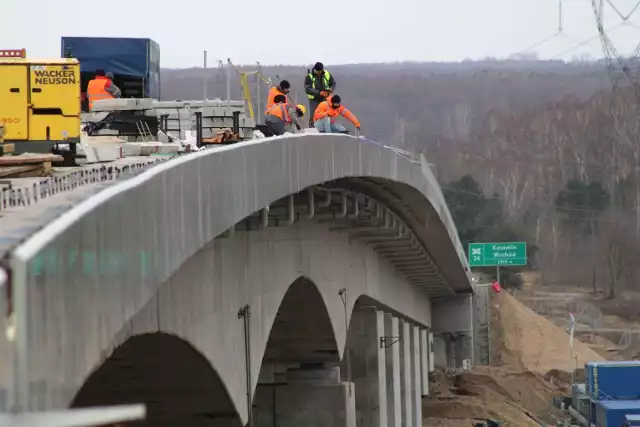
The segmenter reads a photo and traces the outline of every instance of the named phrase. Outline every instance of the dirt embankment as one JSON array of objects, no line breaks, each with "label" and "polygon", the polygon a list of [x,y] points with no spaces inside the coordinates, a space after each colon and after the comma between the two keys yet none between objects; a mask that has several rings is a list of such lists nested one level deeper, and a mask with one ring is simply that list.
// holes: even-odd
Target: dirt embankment
[{"label": "dirt embankment", "polygon": [[571,350],[568,334],[549,320],[533,311],[519,302],[506,292],[502,292],[493,298],[491,331],[492,364],[544,374],[553,369],[558,369],[567,371],[583,366],[588,361],[606,359],[592,349],[586,344],[574,339],[573,361],[571,355]]}]

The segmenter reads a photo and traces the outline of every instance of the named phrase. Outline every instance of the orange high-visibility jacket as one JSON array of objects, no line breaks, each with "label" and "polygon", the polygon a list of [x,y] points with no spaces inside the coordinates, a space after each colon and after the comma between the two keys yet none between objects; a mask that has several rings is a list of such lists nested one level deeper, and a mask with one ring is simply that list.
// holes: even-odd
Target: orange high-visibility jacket
[{"label": "orange high-visibility jacket", "polygon": [[331,97],[327,100],[320,103],[315,111],[313,119],[315,123],[315,121],[322,119],[326,117],[330,117],[331,122],[334,123],[337,116],[342,116],[353,123],[355,127],[360,127],[360,123],[355,115],[352,114],[345,106],[341,104],[339,108],[335,109],[330,105]]},{"label": "orange high-visibility jacket", "polygon": [[114,99],[113,95],[109,93],[106,89],[111,83],[111,81],[108,77],[104,76],[96,76],[93,80],[89,81],[86,94],[89,102],[89,108],[92,109],[94,102],[98,100],[105,99]]},{"label": "orange high-visibility jacket", "polygon": [[265,115],[269,116],[270,115],[277,117],[282,120],[286,123],[291,123],[292,119],[290,113],[289,113],[287,104],[283,103],[274,104],[270,109],[266,111]]},{"label": "orange high-visibility jacket", "polygon": [[268,94],[266,107],[265,112],[265,116],[267,113],[275,104],[274,98],[278,95],[284,95],[286,98],[286,94],[280,91],[281,90],[277,87],[271,87]]}]

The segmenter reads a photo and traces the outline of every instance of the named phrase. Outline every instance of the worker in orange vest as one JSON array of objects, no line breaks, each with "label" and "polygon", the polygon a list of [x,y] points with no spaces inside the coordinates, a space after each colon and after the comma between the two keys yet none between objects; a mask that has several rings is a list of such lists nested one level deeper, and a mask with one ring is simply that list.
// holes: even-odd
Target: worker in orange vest
[{"label": "worker in orange vest", "polygon": [[269,130],[275,135],[282,135],[286,132],[295,133],[296,129],[300,130],[301,126],[297,118],[304,116],[304,107],[300,105],[294,107],[287,103],[287,98],[283,94],[279,94],[274,97],[275,104],[265,112],[266,117],[265,122]]},{"label": "worker in orange vest", "polygon": [[87,90],[87,97],[89,104],[89,109],[93,109],[93,103],[98,100],[120,98],[121,94],[120,90],[106,74],[104,70],[98,69],[95,78],[88,83]]},{"label": "worker in orange vest", "polygon": [[360,130],[360,123],[356,117],[345,107],[341,103],[341,98],[337,95],[333,95],[326,100],[320,103],[315,111],[313,118],[315,128],[322,133],[347,133],[347,130],[340,124],[336,122],[335,117],[342,116],[353,123],[356,129]]},{"label": "worker in orange vest", "polygon": [[268,94],[266,107],[265,112],[266,116],[268,111],[277,103],[273,99],[278,95],[285,95],[285,100],[290,90],[290,83],[286,80],[282,80],[279,85],[271,88]]}]

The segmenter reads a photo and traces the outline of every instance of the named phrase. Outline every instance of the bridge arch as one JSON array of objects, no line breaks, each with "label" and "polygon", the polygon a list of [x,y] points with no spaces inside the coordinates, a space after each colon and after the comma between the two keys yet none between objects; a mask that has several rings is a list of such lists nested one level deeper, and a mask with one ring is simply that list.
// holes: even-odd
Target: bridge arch
[{"label": "bridge arch", "polygon": [[282,299],[270,331],[262,358],[262,367],[266,364],[308,363],[333,363],[337,365],[340,361],[339,347],[336,341],[333,324],[321,292],[311,280],[305,277],[301,276],[290,285]]},{"label": "bridge arch", "polygon": [[171,427],[177,425],[188,427],[210,426],[215,427],[242,427],[237,412],[222,380],[206,358],[187,342],[175,336],[165,333],[157,332],[132,336],[115,350],[95,371],[91,373],[72,401],[70,406],[76,408],[114,405],[144,403],[147,409],[146,420],[130,424],[134,426]]}]

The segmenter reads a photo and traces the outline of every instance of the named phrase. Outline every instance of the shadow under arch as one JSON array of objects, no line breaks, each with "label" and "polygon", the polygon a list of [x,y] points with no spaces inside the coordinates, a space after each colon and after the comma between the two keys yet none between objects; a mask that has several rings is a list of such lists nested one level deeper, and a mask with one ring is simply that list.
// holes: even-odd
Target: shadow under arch
[{"label": "shadow under arch", "polygon": [[262,360],[262,364],[289,364],[293,363],[310,364],[339,364],[340,356],[332,323],[322,295],[314,283],[306,277],[299,277],[290,286],[284,296],[273,323]]},{"label": "shadow under arch", "polygon": [[173,335],[158,332],[138,335],[131,337],[121,345],[89,376],[72,401],[71,407],[83,407],[141,403],[147,404],[147,418],[143,421],[127,423],[127,426],[182,427],[241,427],[237,412],[222,381],[207,359],[186,341]]}]

